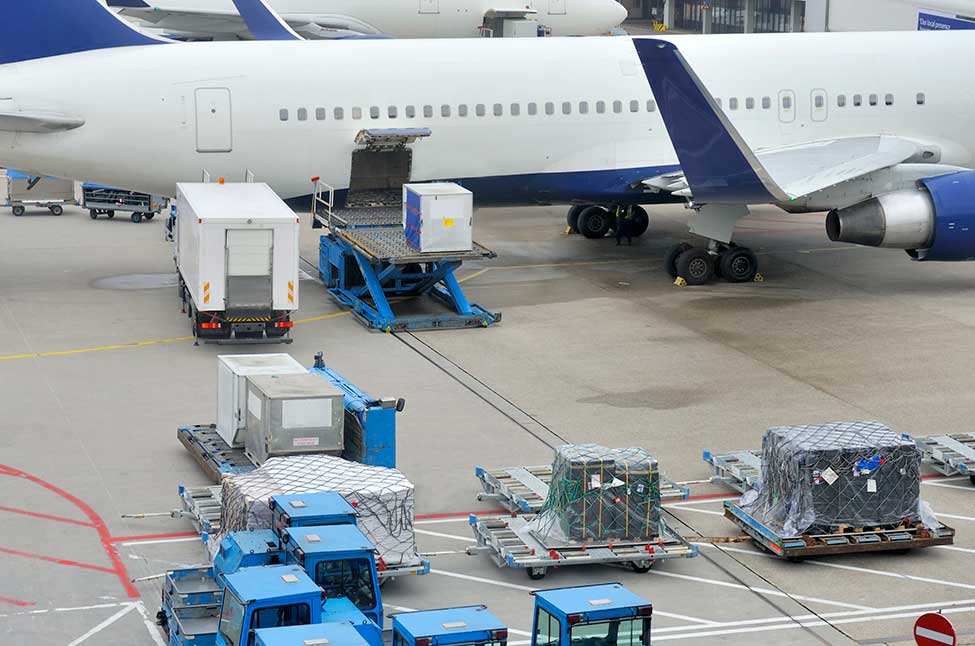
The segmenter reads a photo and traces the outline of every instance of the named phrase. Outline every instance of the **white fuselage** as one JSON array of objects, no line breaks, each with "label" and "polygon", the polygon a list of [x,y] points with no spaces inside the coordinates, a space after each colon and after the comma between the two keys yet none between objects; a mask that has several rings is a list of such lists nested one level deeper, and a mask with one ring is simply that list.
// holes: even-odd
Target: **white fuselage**
[{"label": "white fuselage", "polygon": [[[429,127],[432,135],[414,144],[411,180],[461,180],[482,203],[614,202],[615,196],[633,195],[632,184],[676,166],[677,159],[630,38],[579,38],[195,43],[103,50],[0,66],[0,109],[49,111],[82,117],[86,125],[60,134],[0,133],[0,165],[171,196],[177,181],[198,181],[202,172],[239,182],[248,170],[286,199],[311,194],[313,175],[340,189],[348,187],[356,134],[368,128]],[[941,147],[941,164],[975,167],[975,96],[969,83],[975,44],[973,33],[826,34],[671,37],[753,149],[850,136],[891,133]]]}]

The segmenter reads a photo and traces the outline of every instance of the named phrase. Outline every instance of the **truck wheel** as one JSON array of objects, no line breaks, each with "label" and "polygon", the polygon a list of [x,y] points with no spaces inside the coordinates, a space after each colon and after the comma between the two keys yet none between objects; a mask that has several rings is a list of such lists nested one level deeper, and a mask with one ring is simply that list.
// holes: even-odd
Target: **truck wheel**
[{"label": "truck wheel", "polygon": [[145,213],[143,217],[147,220],[152,220],[155,215],[155,213]]},{"label": "truck wheel", "polygon": [[114,210],[110,210],[106,212],[107,217],[110,219],[114,218],[115,216],[115,212]]},{"label": "truck wheel", "polygon": [[139,223],[142,221],[143,217],[142,213],[133,213],[130,217],[131,221],[134,223]]},{"label": "truck wheel", "polygon": [[527,568],[527,576],[532,580],[539,580],[545,577],[547,569],[543,567],[531,567]]},{"label": "truck wheel", "polygon": [[60,205],[52,205],[49,209],[52,215],[59,216],[63,214],[63,207]]},{"label": "truck wheel", "polygon": [[98,215],[97,211],[93,209],[89,209],[89,214],[90,218],[94,220],[97,219]]},{"label": "truck wheel", "polygon": [[25,207],[20,205],[16,206],[12,207],[12,212],[14,216],[19,217],[25,214]]}]

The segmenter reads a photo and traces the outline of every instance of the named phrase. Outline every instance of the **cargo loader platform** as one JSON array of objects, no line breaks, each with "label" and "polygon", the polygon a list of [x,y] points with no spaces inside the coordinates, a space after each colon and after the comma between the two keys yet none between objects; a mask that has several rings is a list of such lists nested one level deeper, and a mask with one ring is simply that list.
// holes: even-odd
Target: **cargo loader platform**
[{"label": "cargo loader platform", "polygon": [[956,433],[929,436],[908,438],[914,440],[922,454],[923,460],[940,473],[947,476],[968,475],[971,481],[975,486],[975,433]]},{"label": "cargo loader platform", "polygon": [[[407,242],[400,208],[386,204],[339,209],[334,207],[334,188],[318,181],[313,199],[313,222],[327,231],[320,239],[319,275],[333,298],[349,310],[367,328],[388,332],[421,330],[487,327],[501,321],[501,315],[468,300],[454,273],[466,261],[496,258],[494,251],[474,242],[469,251],[439,252],[419,252]],[[397,315],[391,303],[428,295],[448,309],[450,313],[415,315]]]},{"label": "cargo loader platform", "polygon": [[752,489],[757,489],[761,481],[761,452],[747,450],[722,453],[703,452],[703,459],[710,466],[713,473],[712,481],[724,483],[742,493]]},{"label": "cargo loader platform", "polygon": [[952,544],[955,532],[952,528],[942,525],[935,529],[930,529],[919,523],[888,528],[878,527],[849,528],[845,531],[825,534],[804,534],[796,536],[782,536],[732,502],[724,502],[724,516],[738,526],[760,546],[775,556],[795,561],[810,557],[852,553],[891,551],[901,553],[911,549]]},{"label": "cargo loader platform", "polygon": [[[482,467],[475,467],[475,475],[479,480],[484,491],[476,496],[479,501],[494,500],[513,513],[535,514],[541,510],[548,493],[552,478],[552,465],[545,465],[486,469]],[[660,497],[662,501],[687,499],[690,494],[690,488],[674,482],[660,475]]]},{"label": "cargo loader platform", "polygon": [[662,534],[645,541],[619,541],[600,543],[555,542],[542,536],[529,526],[533,516],[479,518],[473,515],[468,518],[478,545],[467,550],[470,554],[487,553],[499,567],[522,568],[532,580],[542,579],[550,568],[579,565],[614,565],[628,567],[638,572],[647,572],[658,560],[696,557],[699,549],[661,521]]}]

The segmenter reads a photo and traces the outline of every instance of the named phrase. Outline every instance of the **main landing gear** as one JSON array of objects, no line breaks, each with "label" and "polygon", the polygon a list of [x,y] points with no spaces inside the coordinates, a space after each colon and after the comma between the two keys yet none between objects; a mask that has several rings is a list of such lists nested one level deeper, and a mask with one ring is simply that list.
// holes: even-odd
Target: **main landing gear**
[{"label": "main landing gear", "polygon": [[671,248],[665,256],[664,266],[671,278],[687,285],[702,285],[714,278],[719,277],[733,283],[760,281],[757,257],[749,248],[737,246],[733,243],[724,244],[712,241],[707,248],[693,246],[686,243],[681,243]]},{"label": "main landing gear", "polygon": [[[570,232],[583,234],[586,238],[595,239],[604,237],[611,231],[616,229],[615,207],[607,207],[599,205],[574,205],[567,212],[567,225]],[[649,215],[640,205],[633,205],[632,210],[631,234],[633,238],[642,235],[648,230],[650,222]]]}]

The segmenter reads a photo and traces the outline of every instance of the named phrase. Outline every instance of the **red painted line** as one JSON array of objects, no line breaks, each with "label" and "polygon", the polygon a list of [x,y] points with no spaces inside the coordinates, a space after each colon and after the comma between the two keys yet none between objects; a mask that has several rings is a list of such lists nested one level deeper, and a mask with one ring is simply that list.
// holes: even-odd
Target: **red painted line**
[{"label": "red painted line", "polygon": [[431,514],[419,515],[415,516],[415,520],[428,520],[464,517],[472,515],[478,516],[485,515],[497,515],[502,514],[507,515],[511,513],[507,510],[503,509],[496,509],[496,510],[461,512]]},{"label": "red painted line", "polygon": [[36,602],[25,601],[4,597],[0,597],[0,603],[5,603],[11,605],[22,607],[27,607],[36,605]]},{"label": "red painted line", "polygon": [[[921,477],[922,480],[939,479],[945,479],[949,477],[942,474],[933,473],[935,474],[922,474]],[[950,476],[953,477],[955,476]]]},{"label": "red painted line", "polygon": [[94,525],[90,523],[60,516],[49,515],[22,509],[0,506],[0,511],[18,514],[38,518],[88,527],[94,527]]},{"label": "red painted line", "polygon": [[64,490],[38,477],[12,467],[0,464],[0,475],[6,475],[25,479],[42,487],[71,502],[87,517],[98,534],[103,547],[113,567],[108,571],[114,573],[130,598],[138,598],[140,594],[129,578],[127,571],[115,546],[112,542],[110,533],[104,521],[88,504]]},{"label": "red painted line", "polygon": [[167,533],[142,535],[120,536],[113,536],[109,538],[110,542],[114,543],[131,541],[177,538],[192,537],[199,537],[201,534],[194,532],[181,532],[177,533]]},{"label": "red painted line", "polygon": [[55,563],[61,565],[76,567],[110,573],[115,573],[114,569],[53,557],[0,547],[0,553],[1,553]]},{"label": "red painted line", "polygon": [[[747,216],[739,221],[744,222],[768,222],[773,223],[796,224],[805,226],[806,223],[794,220]],[[824,216],[820,215],[817,217],[823,218]]]}]

